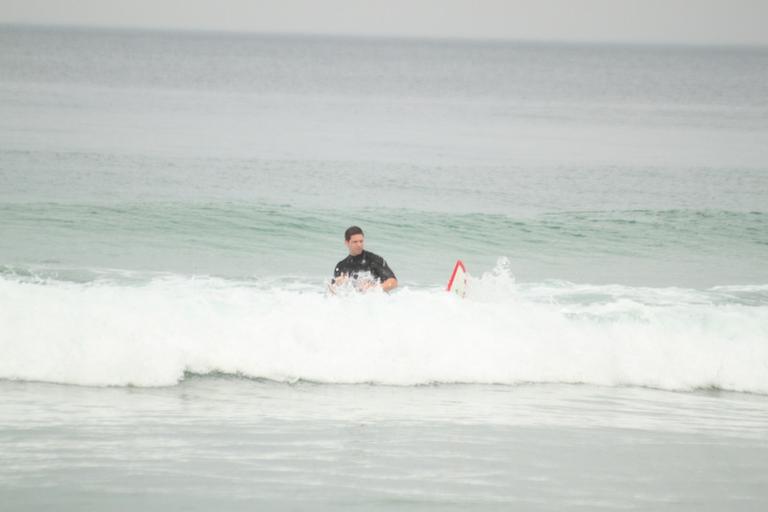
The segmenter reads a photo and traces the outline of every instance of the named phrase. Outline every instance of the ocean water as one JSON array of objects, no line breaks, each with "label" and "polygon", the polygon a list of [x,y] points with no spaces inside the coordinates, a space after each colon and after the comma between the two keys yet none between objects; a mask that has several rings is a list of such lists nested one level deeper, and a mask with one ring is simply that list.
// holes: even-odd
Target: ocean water
[{"label": "ocean water", "polygon": [[[3,510],[336,510],[340,509],[477,510],[764,510],[768,503],[768,92],[768,49],[584,45],[334,38],[184,32],[81,30],[0,26],[0,397],[0,500]],[[401,282],[394,294],[326,296],[325,287],[336,262],[344,256],[343,230],[353,223],[365,228],[367,249],[385,256]],[[465,300],[443,292],[454,262],[461,257],[471,276]]]}]

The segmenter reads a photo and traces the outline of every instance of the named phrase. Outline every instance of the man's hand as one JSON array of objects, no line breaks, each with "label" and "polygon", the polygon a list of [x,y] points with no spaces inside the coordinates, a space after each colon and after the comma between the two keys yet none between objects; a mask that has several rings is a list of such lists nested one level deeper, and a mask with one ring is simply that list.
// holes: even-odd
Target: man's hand
[{"label": "man's hand", "polygon": [[392,290],[398,286],[398,284],[397,279],[393,277],[388,279],[381,283],[381,287],[383,291],[388,292]]}]

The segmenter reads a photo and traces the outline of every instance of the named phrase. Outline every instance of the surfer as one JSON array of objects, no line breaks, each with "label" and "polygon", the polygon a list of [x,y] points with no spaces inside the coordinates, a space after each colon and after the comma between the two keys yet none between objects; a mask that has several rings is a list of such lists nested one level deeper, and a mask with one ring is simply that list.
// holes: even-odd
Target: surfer
[{"label": "surfer", "polygon": [[341,285],[348,281],[354,282],[356,288],[361,291],[378,286],[387,293],[397,287],[398,283],[396,276],[382,257],[368,251],[364,250],[364,234],[361,228],[356,226],[351,226],[345,232],[345,244],[350,254],[337,264],[334,271],[334,277],[331,283],[333,287]]}]

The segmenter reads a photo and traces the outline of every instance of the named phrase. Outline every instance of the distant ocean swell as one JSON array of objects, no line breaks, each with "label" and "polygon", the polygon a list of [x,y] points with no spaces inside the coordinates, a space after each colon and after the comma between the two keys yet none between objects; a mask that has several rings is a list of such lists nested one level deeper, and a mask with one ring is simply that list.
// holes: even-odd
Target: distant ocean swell
[{"label": "distant ocean swell", "polygon": [[[764,212],[717,210],[649,210],[572,211],[519,215],[432,212],[409,209],[355,209],[353,215],[346,211],[263,204],[170,202],[166,203],[130,203],[114,205],[50,203],[8,203],[0,205],[4,234],[0,244],[5,266],[43,265],[76,268],[118,268],[138,270],[161,270],[182,274],[207,274],[237,278],[255,275],[289,275],[300,269],[311,274],[326,273],[344,250],[340,237],[348,223],[360,223],[367,231],[370,248],[405,266],[423,283],[443,282],[454,257],[481,259],[487,265],[495,255],[506,254],[542,265],[551,264],[543,276],[562,276],[554,264],[587,270],[609,259],[622,267],[613,273],[618,277],[638,271],[637,260],[644,259],[653,283],[678,283],[682,274],[698,274],[706,285],[729,283],[768,283],[768,274],[763,263],[768,256],[768,216]],[[684,282],[698,288],[696,277]],[[434,263],[436,257],[442,258],[437,269]]]},{"label": "distant ocean swell", "polygon": [[2,276],[0,284],[0,378],[100,386],[168,386],[177,384],[187,372],[201,374],[220,373],[290,382],[304,380],[326,383],[371,383],[395,385],[415,385],[431,383],[586,383],[611,386],[643,386],[672,390],[710,388],[768,394],[768,285],[724,287],[702,290],[578,285],[556,282],[516,284],[502,264],[493,271],[473,280],[471,295],[464,301],[435,288],[403,289],[392,295],[326,297],[316,283],[259,284],[217,279],[168,276],[137,284],[104,280],[80,283]]},{"label": "distant ocean swell", "polygon": [[[760,211],[737,211],[717,209],[649,209],[551,212],[532,215],[512,215],[472,212],[457,213],[425,211],[410,209],[355,208],[355,215],[365,221],[376,223],[382,229],[396,234],[432,236],[440,238],[450,234],[461,239],[481,238],[490,234],[512,238],[543,236],[552,239],[563,238],[574,244],[573,238],[597,237],[601,243],[619,238],[643,244],[650,240],[668,243],[673,241],[705,244],[717,240],[764,246],[768,245],[768,213]],[[115,205],[42,202],[28,203],[1,203],[0,208],[5,228],[22,230],[32,228],[63,236],[106,233],[115,236],[167,236],[176,234],[186,239],[195,234],[211,236],[222,233],[247,239],[285,233],[290,236],[309,233],[336,234],[329,226],[345,216],[333,209],[299,208],[286,205],[246,202],[184,202],[122,203]]]}]

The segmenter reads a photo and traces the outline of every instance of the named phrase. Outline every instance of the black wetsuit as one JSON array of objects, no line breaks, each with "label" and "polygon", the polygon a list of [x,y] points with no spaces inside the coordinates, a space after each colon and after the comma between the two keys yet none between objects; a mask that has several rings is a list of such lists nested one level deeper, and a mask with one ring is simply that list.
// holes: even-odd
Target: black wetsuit
[{"label": "black wetsuit", "polygon": [[353,279],[357,279],[360,272],[370,272],[370,274],[381,282],[385,281],[396,276],[382,257],[370,252],[364,250],[360,255],[355,256],[349,255],[337,264],[334,271],[334,278],[338,277],[344,273]]}]

